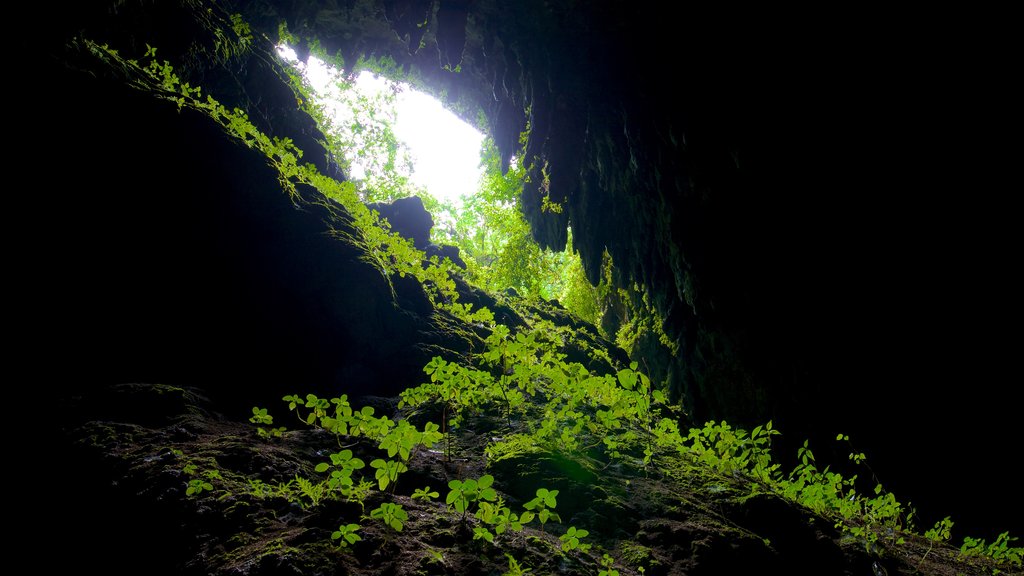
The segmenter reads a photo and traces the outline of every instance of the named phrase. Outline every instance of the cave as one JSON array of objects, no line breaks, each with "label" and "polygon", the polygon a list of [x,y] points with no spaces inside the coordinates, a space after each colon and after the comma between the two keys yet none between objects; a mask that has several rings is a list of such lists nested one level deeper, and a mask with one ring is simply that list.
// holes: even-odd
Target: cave
[{"label": "cave", "polygon": [[[845,461],[845,447],[828,448],[837,434],[847,434],[868,457],[871,475],[918,509],[926,528],[948,513],[966,535],[1020,534],[1023,509],[1010,464],[1019,460],[1020,389],[1014,378],[1022,317],[1012,189],[1020,146],[1013,132],[1009,21],[941,13],[922,23],[920,14],[827,8],[812,14],[771,7],[736,10],[570,1],[416,0],[258,1],[194,0],[170,3],[100,2],[25,13],[13,58],[19,60],[15,166],[24,176],[10,183],[13,222],[15,373],[30,380],[46,404],[71,423],[86,406],[93,421],[114,421],[152,399],[142,393],[107,401],[109,386],[142,383],[201,389],[218,409],[239,419],[252,405],[278,407],[283,393],[393,397],[421,380],[432,357],[461,358],[480,347],[488,335],[435,311],[423,286],[413,278],[383,278],[358,249],[325,233],[325,221],[344,230],[353,224],[343,211],[289,198],[266,162],[200,114],[125,85],[122,77],[91,60],[86,37],[137,59],[152,45],[188,78],[270,135],[291,138],[317,170],[342,182],[345,176],[321,144],[317,124],[298,104],[274,48],[283,24],[298,40],[297,53],[316,51],[350,64],[373,59],[397,76],[410,77],[467,119],[481,112],[505,164],[514,156],[534,168],[520,202],[537,243],[565,250],[569,229],[590,281],[599,283],[606,256],[614,263],[611,282],[643,292],[670,346],[648,341],[609,360],[629,352],[676,407],[682,428],[723,420],[748,429],[770,421],[783,432],[775,446],[788,465],[805,438],[833,461]],[[83,481],[100,501],[59,505],[91,517],[134,505],[99,477]],[[123,570],[165,550],[133,533],[130,513],[112,533],[136,549]],[[752,551],[747,564],[730,564],[716,543],[688,573],[750,568],[766,560]],[[521,316],[492,295],[460,284],[462,297],[515,325]],[[799,516],[774,502],[753,502],[751,515]],[[843,560],[816,549],[824,573],[844,573]],[[252,36],[243,51],[226,39],[240,21]],[[785,542],[808,537],[780,530],[772,536],[786,565]],[[69,441],[54,430],[29,435],[56,447]],[[308,573],[295,562],[250,573]],[[88,562],[110,561],[85,552],[103,544],[87,540],[78,550]],[[555,309],[545,313],[576,329],[580,323]],[[537,465],[573,473],[556,457]],[[31,461],[52,448],[27,445]],[[204,530],[211,519],[188,518]]]}]

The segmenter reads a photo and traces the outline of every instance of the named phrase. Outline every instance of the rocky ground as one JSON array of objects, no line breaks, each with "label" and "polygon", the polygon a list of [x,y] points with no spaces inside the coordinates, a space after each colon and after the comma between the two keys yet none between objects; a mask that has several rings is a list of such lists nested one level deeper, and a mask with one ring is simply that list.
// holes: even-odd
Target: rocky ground
[{"label": "rocky ground", "polygon": [[[64,479],[54,482],[63,488],[52,494],[58,510],[69,519],[65,552],[49,560],[69,567],[101,567],[109,573],[253,575],[286,574],[504,574],[510,571],[509,555],[529,574],[598,574],[603,553],[611,555],[620,574],[680,575],[719,574],[836,574],[869,576],[883,574],[988,574],[994,566],[958,558],[955,550],[910,535],[906,544],[869,550],[834,529],[832,523],[773,495],[748,480],[721,476],[701,466],[683,464],[659,473],[624,464],[605,465],[586,456],[526,451],[490,463],[481,455],[483,445],[495,435],[512,433],[518,425],[483,413],[467,420],[452,446],[415,452],[394,489],[372,491],[363,504],[328,498],[315,507],[302,498],[283,497],[276,487],[299,476],[317,478],[313,467],[338,448],[335,436],[294,421],[280,439],[263,439],[241,415],[221,415],[200,390],[148,384],[125,384],[67,399],[62,405]],[[520,532],[509,531],[490,542],[472,538],[478,519],[449,510],[443,503],[449,481],[493,474],[498,493],[516,510],[538,485],[559,490],[557,511],[562,522],[551,521],[543,528],[535,521]],[[367,516],[385,500],[401,504],[409,515],[400,533]],[[589,552],[561,551],[559,537],[571,526],[588,530]],[[347,523],[360,524],[361,541],[342,549],[331,538],[332,532]],[[381,453],[365,440],[355,439],[347,446],[367,462]],[[378,414],[399,415],[394,399],[365,398]],[[414,489],[426,486],[441,493],[433,503],[410,498]],[[188,494],[189,483],[199,478],[213,486],[197,494]],[[284,406],[270,411],[285,415]]]}]

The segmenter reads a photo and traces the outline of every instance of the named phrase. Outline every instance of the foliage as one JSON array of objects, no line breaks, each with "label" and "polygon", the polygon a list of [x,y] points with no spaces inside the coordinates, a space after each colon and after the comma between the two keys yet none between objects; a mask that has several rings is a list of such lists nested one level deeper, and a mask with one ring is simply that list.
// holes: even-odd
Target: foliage
[{"label": "foliage", "polygon": [[326,488],[323,483],[315,483],[306,478],[297,475],[295,478],[296,483],[302,496],[308,500],[309,507],[318,507],[327,494]]},{"label": "foliage", "polygon": [[598,574],[598,576],[619,576],[619,571],[614,568],[614,558],[607,554],[604,554],[601,560],[601,569]]},{"label": "foliage", "polygon": [[196,478],[189,481],[186,490],[186,496],[196,496],[205,491],[212,491],[214,488],[213,484],[206,480],[200,478]]},{"label": "foliage", "polygon": [[953,524],[952,519],[948,516],[935,524],[934,527],[926,531],[924,535],[929,541],[929,548],[922,557],[918,565],[919,567],[931,552],[935,544],[939,543],[948,542],[951,537],[951,531]]},{"label": "foliage", "polygon": [[948,541],[951,536],[951,531],[953,524],[949,516],[936,523],[933,528],[925,532],[924,536],[928,539],[934,542],[939,542]]},{"label": "foliage", "polygon": [[[663,325],[664,321],[661,316],[651,303],[645,290],[635,283],[630,289],[617,288],[618,298],[626,305],[628,318],[622,325],[614,336],[617,345],[632,355],[637,349],[638,344],[645,338],[654,339],[674,357],[678,352],[678,343],[670,338],[664,331]],[[609,256],[606,261],[607,267],[613,265]],[[610,284],[610,268],[605,281]]]},{"label": "foliage", "polygon": [[336,70],[332,72],[332,84],[327,93],[312,93],[310,100],[330,107],[318,115],[319,124],[327,138],[329,149],[342,164],[344,171],[360,190],[362,198],[368,202],[388,202],[413,195],[427,196],[426,190],[413,184],[411,178],[414,172],[412,157],[406,145],[398,139],[393,129],[397,116],[396,105],[398,89],[384,90],[377,93],[367,93],[356,88],[355,79]]},{"label": "foliage", "polygon": [[540,521],[542,533],[548,520],[553,518],[560,521],[559,517],[553,510],[557,505],[557,500],[558,490],[550,490],[543,488],[539,488],[536,492],[535,498],[525,503],[524,507],[527,511],[520,516],[520,522],[524,524],[529,523],[535,517]]},{"label": "foliage", "polygon": [[408,519],[408,514],[401,505],[392,503],[382,503],[378,508],[371,511],[371,518],[380,520],[387,526],[398,532],[402,531],[405,523]]},{"label": "foliage", "polygon": [[[259,424],[273,425],[273,417],[269,415],[267,409],[264,408],[252,407],[252,415],[249,420],[251,423],[261,425]],[[261,438],[281,438],[286,429],[285,427],[269,428],[265,428],[262,426],[257,426],[256,431]]]},{"label": "foliage", "polygon": [[369,465],[376,470],[375,476],[379,485],[379,489],[383,491],[390,485],[397,483],[397,479],[400,474],[408,470],[407,466],[402,462],[390,460],[375,459]]},{"label": "foliage", "polygon": [[985,556],[1001,564],[1005,563],[1020,568],[1024,557],[1024,547],[1011,547],[1010,543],[1019,540],[1015,537],[1010,537],[1009,532],[1003,532],[997,536],[995,541],[989,544],[985,539],[977,539],[966,536],[960,549],[961,555],[966,557],[975,556]]},{"label": "foliage", "polygon": [[344,548],[363,539],[356,533],[360,528],[359,524],[341,524],[338,530],[332,533],[331,538],[333,540],[337,540],[340,547]]},{"label": "foliage", "polygon": [[414,499],[421,499],[426,501],[430,501],[440,496],[439,492],[431,490],[430,486],[426,486],[428,487],[415,489],[411,497]]},{"label": "foliage", "polygon": [[452,480],[448,483],[450,490],[446,498],[446,503],[456,511],[462,514],[464,518],[471,505],[476,502],[494,502],[497,498],[497,492],[491,487],[495,478],[490,475],[484,475],[477,479],[468,479],[464,481]]},{"label": "foliage", "polygon": [[590,544],[585,544],[581,543],[581,539],[589,535],[589,531],[582,529],[578,529],[575,527],[569,527],[566,533],[560,536],[561,546],[563,553],[577,549],[582,552],[586,552],[590,549]]},{"label": "foliage", "polygon": [[520,564],[511,554],[505,554],[509,562],[509,570],[502,575],[504,576],[525,576],[531,573],[531,570],[520,565]]},{"label": "foliage", "polygon": [[519,200],[526,172],[524,168],[514,164],[503,174],[499,151],[492,141],[485,139],[481,152],[481,161],[484,171],[477,193],[463,199],[460,208],[449,207],[445,219],[450,225],[439,233],[437,240],[458,246],[468,266],[467,279],[480,287],[495,292],[513,289],[518,294],[527,298],[548,300],[557,298],[573,312],[592,323],[597,321],[598,295],[585,276],[578,256],[573,251],[571,241],[564,252],[558,253],[540,248],[534,240],[529,225],[522,214]]},{"label": "foliage", "polygon": [[483,523],[493,527],[495,535],[501,535],[510,530],[517,532],[523,530],[523,524],[521,518],[508,507],[502,497],[498,496],[494,502],[482,501],[478,503],[479,508],[475,516]]}]

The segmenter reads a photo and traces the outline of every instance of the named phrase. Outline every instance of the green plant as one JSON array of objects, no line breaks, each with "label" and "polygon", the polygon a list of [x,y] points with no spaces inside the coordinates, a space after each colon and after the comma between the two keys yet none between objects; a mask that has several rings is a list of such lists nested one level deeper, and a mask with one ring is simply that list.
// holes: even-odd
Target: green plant
[{"label": "green plant", "polygon": [[344,548],[363,539],[356,533],[361,527],[357,524],[342,524],[337,531],[333,532],[331,536],[331,540],[337,540],[340,547]]},{"label": "green plant", "polygon": [[980,539],[965,537],[960,550],[961,556],[981,556],[990,558],[999,564],[1007,563],[1012,566],[1021,567],[1024,556],[1024,547],[1013,547],[1009,544],[1019,539],[1015,537],[1011,537],[1007,531],[999,534],[994,542],[988,544],[985,539]]},{"label": "green plant", "polygon": [[186,496],[196,496],[206,491],[212,491],[214,488],[213,484],[206,480],[197,478],[189,481],[186,490]]},{"label": "green plant", "polygon": [[493,502],[498,498],[497,493],[491,486],[494,480],[492,475],[484,475],[477,479],[468,479],[464,481],[452,480],[447,483],[450,489],[445,502],[457,512],[461,513],[464,520],[471,504],[478,501],[485,502]]},{"label": "green plant", "polygon": [[949,541],[953,524],[952,519],[948,516],[938,522],[930,529],[926,531],[924,535],[929,541],[929,548],[918,563],[918,568],[921,565],[931,552],[935,544]]},{"label": "green plant", "polygon": [[296,475],[295,480],[301,495],[307,499],[310,506],[317,507],[326,495],[325,486],[323,483],[314,483],[306,478]]},{"label": "green plant", "polygon": [[294,490],[293,486],[295,482],[293,477],[286,482],[279,482],[273,489],[273,496],[283,498],[291,502],[295,501],[294,494]]},{"label": "green plant", "polygon": [[411,455],[412,450],[419,444],[423,437],[423,434],[405,420],[401,420],[391,431],[389,431],[380,442],[379,449],[386,450],[389,458],[394,457],[397,453],[403,461],[408,461]]},{"label": "green plant", "polygon": [[348,491],[346,495],[347,501],[351,502],[358,503],[365,513],[364,501],[370,494],[374,487],[374,483],[363,479],[348,489]]},{"label": "green plant", "polygon": [[494,534],[490,530],[485,527],[481,526],[476,526],[472,529],[474,533],[473,540],[482,539],[488,542],[493,543],[494,539]]},{"label": "green plant", "polygon": [[430,501],[440,496],[439,492],[431,490],[430,486],[423,488],[419,488],[415,489],[411,497],[414,499],[421,499],[429,502]]},{"label": "green plant", "polygon": [[378,482],[379,489],[383,491],[390,485],[396,484],[398,476],[402,473],[408,470],[407,466],[403,463],[399,461],[376,459],[370,462],[370,466],[376,470],[375,476]]},{"label": "green plant", "polygon": [[637,571],[642,574],[646,570],[645,566],[652,567],[658,565],[659,562],[650,548],[633,541],[626,541],[621,544],[621,561],[626,565],[637,566]]},{"label": "green plant", "polygon": [[578,529],[574,527],[569,527],[566,533],[560,536],[561,546],[562,551],[566,552],[578,549],[582,552],[587,552],[590,548],[590,544],[585,544],[581,543],[581,539],[589,535],[589,531],[582,529]]},{"label": "green plant", "polygon": [[402,531],[405,523],[408,519],[408,515],[401,505],[392,503],[382,503],[379,507],[371,511],[370,518],[381,520],[385,525],[398,532]]},{"label": "green plant", "polygon": [[346,449],[330,455],[331,463],[318,463],[314,470],[320,474],[333,468],[327,481],[327,488],[332,491],[337,490],[344,496],[351,498],[356,486],[353,476],[354,472],[365,467],[364,463],[360,458],[354,457],[351,450]]},{"label": "green plant", "polygon": [[547,521],[552,518],[559,519],[558,514],[552,511],[557,505],[557,501],[556,497],[560,490],[550,490],[543,488],[536,490],[536,497],[523,505],[527,511],[520,515],[520,523],[526,524],[533,520],[535,516],[541,524],[541,530],[543,533]]},{"label": "green plant", "polygon": [[[268,414],[267,409],[264,408],[252,407],[252,415],[249,420],[251,423],[259,425],[273,425],[273,417]],[[257,426],[257,434],[262,438],[281,438],[286,429],[285,427],[269,428],[265,428],[262,426]]]},{"label": "green plant", "polygon": [[482,501],[478,502],[478,510],[475,516],[484,523],[493,526],[496,535],[500,535],[509,530],[518,531],[522,531],[522,523],[517,514],[513,513],[505,504],[504,499],[499,495],[494,502]]},{"label": "green plant", "polygon": [[440,551],[432,548],[428,548],[427,551],[429,561],[436,564],[445,565],[445,561],[444,554]]},{"label": "green plant", "polygon": [[261,499],[269,497],[273,491],[272,487],[261,480],[256,478],[247,478],[246,480],[249,487],[249,493],[255,497]]},{"label": "green plant", "polygon": [[598,576],[619,576],[619,571],[614,568],[615,560],[609,554],[604,554],[601,560],[601,569],[598,574]]},{"label": "green plant", "polygon": [[520,565],[520,564],[511,554],[505,554],[509,562],[509,570],[502,575],[504,576],[525,576],[531,573],[531,570]]}]

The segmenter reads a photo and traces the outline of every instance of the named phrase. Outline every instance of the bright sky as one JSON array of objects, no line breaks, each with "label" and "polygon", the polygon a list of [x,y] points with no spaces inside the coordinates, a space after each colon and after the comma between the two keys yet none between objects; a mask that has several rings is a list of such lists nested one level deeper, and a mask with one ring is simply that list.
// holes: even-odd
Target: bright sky
[{"label": "bright sky", "polygon": [[[460,196],[475,193],[482,173],[480,165],[480,149],[484,135],[461,120],[432,97],[414,90],[407,85],[393,82],[364,71],[358,75],[354,89],[368,97],[387,90],[399,90],[396,105],[396,120],[393,126],[396,137],[407,145],[413,158],[414,170],[412,181],[427,188],[430,193],[440,199],[458,200]],[[341,73],[312,56],[304,67],[300,65],[306,77],[317,92],[325,96],[324,104],[335,118],[343,119],[345,106],[340,102],[340,93],[335,86],[335,80]],[[286,47],[280,47],[279,52],[287,61],[297,62],[296,52]]]}]

